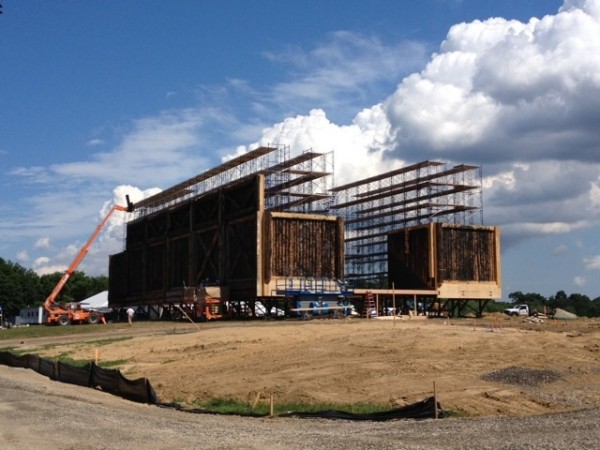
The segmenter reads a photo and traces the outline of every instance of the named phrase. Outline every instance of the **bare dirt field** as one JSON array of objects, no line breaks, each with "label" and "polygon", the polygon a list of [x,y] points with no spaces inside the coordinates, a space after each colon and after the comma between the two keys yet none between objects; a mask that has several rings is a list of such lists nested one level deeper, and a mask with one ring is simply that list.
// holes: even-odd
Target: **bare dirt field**
[{"label": "bare dirt field", "polygon": [[273,393],[276,403],[287,401],[350,403],[369,402],[394,406],[421,400],[432,394],[434,380],[442,407],[455,415],[443,420],[372,422],[353,422],[316,419],[251,418],[188,413],[130,402],[99,391],[52,381],[30,370],[0,366],[0,444],[3,449],[43,448],[52,449],[206,448],[211,449],[472,449],[554,449],[599,448],[600,427],[600,321],[584,320],[529,325],[518,319],[495,317],[478,320],[344,320],[220,322],[198,324],[160,323],[110,324],[89,334],[22,340],[0,340],[0,348],[13,348],[47,357],[65,354],[73,358],[120,362],[121,371],[129,378],[148,377],[161,401],[193,402],[214,397],[231,397],[250,402]]},{"label": "bare dirt field", "polygon": [[119,361],[119,368],[127,378],[147,377],[162,402],[179,402],[187,405],[217,397],[229,397],[252,403],[256,398],[267,399],[272,393],[276,402],[333,403],[343,405],[359,402],[398,406],[419,401],[432,395],[434,382],[442,408],[458,416],[526,416],[600,406],[600,321],[583,319],[529,324],[518,318],[505,318],[499,315],[477,320],[412,319],[408,320],[358,319],[342,320],[217,322],[199,324],[142,322],[102,326],[98,334],[14,342],[0,341],[0,347],[13,347],[49,358],[62,353],[79,360]]}]

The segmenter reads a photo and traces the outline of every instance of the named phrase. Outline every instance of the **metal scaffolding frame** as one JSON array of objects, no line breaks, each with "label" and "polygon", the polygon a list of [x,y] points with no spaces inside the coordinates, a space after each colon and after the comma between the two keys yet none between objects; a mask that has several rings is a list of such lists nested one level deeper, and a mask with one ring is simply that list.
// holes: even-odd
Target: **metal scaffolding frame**
[{"label": "metal scaffolding frame", "polygon": [[333,153],[317,153],[309,150],[291,159],[289,146],[277,145],[275,146],[264,146],[239,156],[148,198],[142,200],[135,205],[135,219],[140,218],[190,199],[200,196],[226,185],[259,174],[265,175],[265,209],[275,211],[318,213],[326,214],[332,204],[333,172]]},{"label": "metal scaffolding frame", "polygon": [[344,218],[346,226],[345,247],[346,269],[346,278],[356,287],[387,288],[388,261],[387,236],[390,232],[416,225],[437,222],[460,224],[479,224],[483,223],[481,171],[479,166],[461,165],[447,167],[443,162],[425,161],[410,166],[334,188],[336,202],[332,207],[332,212]]},{"label": "metal scaffolding frame", "polygon": [[438,222],[471,225],[483,224],[482,184],[481,167],[463,164],[450,167],[441,162],[425,161],[338,187],[333,187],[333,152],[320,153],[309,150],[291,158],[289,146],[275,145],[259,147],[137,203],[134,218],[143,217],[248,177],[263,173],[265,181],[265,210],[276,212],[293,212],[342,216],[345,222],[345,279],[355,287],[387,287],[387,234],[393,231],[417,225]]}]

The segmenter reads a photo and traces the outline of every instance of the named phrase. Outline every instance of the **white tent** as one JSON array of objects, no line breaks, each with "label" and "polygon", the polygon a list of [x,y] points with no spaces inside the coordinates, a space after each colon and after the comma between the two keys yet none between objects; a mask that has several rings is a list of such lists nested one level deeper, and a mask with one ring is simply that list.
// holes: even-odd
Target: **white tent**
[{"label": "white tent", "polygon": [[108,308],[108,291],[103,291],[93,296],[83,300],[80,303],[84,309],[93,309]]}]

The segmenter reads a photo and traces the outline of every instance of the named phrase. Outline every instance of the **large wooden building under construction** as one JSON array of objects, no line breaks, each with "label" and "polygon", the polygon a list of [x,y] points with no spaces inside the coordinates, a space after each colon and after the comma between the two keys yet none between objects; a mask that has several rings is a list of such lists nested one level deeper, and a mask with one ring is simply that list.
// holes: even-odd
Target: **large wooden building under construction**
[{"label": "large wooden building under construction", "polygon": [[110,258],[110,299],[112,304],[163,304],[167,298],[173,301],[185,286],[222,286],[222,295],[228,299],[251,299],[273,296],[279,285],[291,278],[309,277],[327,279],[343,279],[344,257],[344,227],[342,218],[333,216],[264,211],[264,176],[256,175],[128,223],[126,250]]},{"label": "large wooden building under construction", "polygon": [[290,158],[288,146],[261,147],[135,204],[135,216],[127,225],[125,251],[111,256],[109,271],[109,301],[112,306],[184,304],[190,300],[186,293],[191,288],[211,286],[213,294],[233,302],[284,298],[290,300],[301,294],[359,297],[365,293],[410,298],[419,296],[456,302],[479,301],[480,305],[501,296],[499,236],[497,228],[482,226],[480,167],[462,165],[449,168],[442,163],[427,161],[338,187],[333,186],[333,154],[308,151]]}]

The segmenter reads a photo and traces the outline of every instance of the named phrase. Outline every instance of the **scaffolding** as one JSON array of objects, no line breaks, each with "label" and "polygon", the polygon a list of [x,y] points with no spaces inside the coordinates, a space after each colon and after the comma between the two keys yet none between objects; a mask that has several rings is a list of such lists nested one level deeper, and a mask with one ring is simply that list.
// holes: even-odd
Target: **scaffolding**
[{"label": "scaffolding", "polygon": [[391,232],[417,225],[435,222],[470,225],[483,224],[482,186],[481,167],[461,164],[450,167],[441,162],[425,161],[338,187],[333,186],[333,152],[320,153],[309,150],[291,158],[289,145],[270,145],[259,147],[137,203],[135,213],[137,219],[173,206],[187,200],[201,196],[232,183],[259,174],[264,175],[264,207],[266,211],[335,215],[343,218],[345,225],[345,279],[357,288],[387,288],[388,264],[387,236]]},{"label": "scaffolding", "polygon": [[135,218],[138,219],[193,198],[200,196],[242,179],[260,174],[265,175],[265,211],[278,211],[326,214],[333,203],[331,190],[333,186],[333,152],[319,153],[308,150],[291,159],[289,146],[276,145],[274,146],[263,146],[232,159],[222,164],[139,202],[135,206]]},{"label": "scaffolding", "polygon": [[331,210],[344,218],[346,228],[345,243],[346,279],[351,281],[355,287],[372,288],[387,288],[388,264],[387,236],[390,232],[416,225],[442,221],[446,223],[461,224],[479,224],[483,223],[481,171],[479,166],[463,165],[447,167],[443,162],[426,161],[332,189],[336,200]]}]

